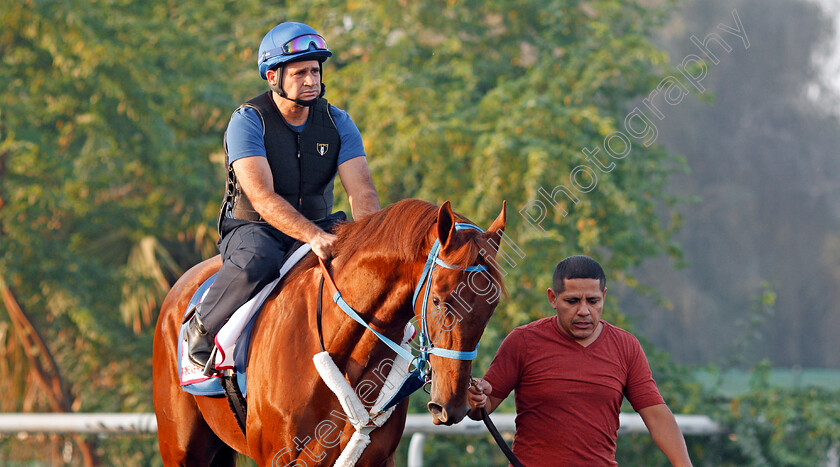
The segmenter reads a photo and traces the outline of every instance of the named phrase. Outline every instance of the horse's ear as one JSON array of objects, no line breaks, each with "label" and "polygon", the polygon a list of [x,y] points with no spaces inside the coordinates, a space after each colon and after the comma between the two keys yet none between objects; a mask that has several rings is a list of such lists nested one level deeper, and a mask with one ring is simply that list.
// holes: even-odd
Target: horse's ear
[{"label": "horse's ear", "polygon": [[438,237],[441,245],[441,249],[445,249],[453,235],[455,224],[453,212],[452,212],[450,203],[447,199],[439,208],[437,223]]},{"label": "horse's ear", "polygon": [[502,237],[506,222],[506,201],[503,200],[501,212],[493,222],[488,230],[484,234],[495,248],[497,250],[498,250]]}]

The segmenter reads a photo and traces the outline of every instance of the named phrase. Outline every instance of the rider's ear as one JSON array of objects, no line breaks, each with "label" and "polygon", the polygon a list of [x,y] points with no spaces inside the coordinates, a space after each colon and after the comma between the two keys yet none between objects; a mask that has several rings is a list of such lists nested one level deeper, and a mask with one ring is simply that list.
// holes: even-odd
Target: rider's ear
[{"label": "rider's ear", "polygon": [[491,225],[489,229],[484,234],[494,247],[497,251],[498,250],[502,237],[506,222],[506,201],[503,201],[501,212]]},{"label": "rider's ear", "polygon": [[437,222],[438,238],[440,242],[442,250],[446,248],[453,235],[455,225],[454,216],[449,202],[447,199],[439,209]]}]

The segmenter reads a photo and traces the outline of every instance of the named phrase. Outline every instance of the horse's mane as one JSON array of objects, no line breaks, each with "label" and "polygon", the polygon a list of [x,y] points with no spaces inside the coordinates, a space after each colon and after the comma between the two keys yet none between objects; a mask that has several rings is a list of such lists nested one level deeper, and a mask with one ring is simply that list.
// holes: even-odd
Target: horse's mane
[{"label": "horse's mane", "polygon": [[[333,248],[333,257],[342,263],[356,252],[381,253],[399,262],[412,262],[426,257],[435,237],[431,231],[437,220],[438,206],[420,199],[404,199],[357,221],[343,223],[338,226],[335,233],[338,238]],[[462,231],[471,241],[445,259],[448,263],[465,267],[476,264],[481,250],[492,251],[492,247],[486,239],[475,230]],[[297,265],[290,276],[297,276],[294,273],[316,266],[318,261],[314,255],[309,255]],[[488,271],[496,283],[504,290],[501,274],[497,267],[489,267]],[[454,212],[457,222],[471,222],[462,215]]]},{"label": "horse's mane", "polygon": [[406,199],[391,205],[376,213],[365,217],[358,221],[341,224],[336,230],[337,240],[334,246],[334,255],[339,256],[356,251],[387,252],[396,259],[402,261],[411,261],[428,253],[432,240],[425,236],[418,240],[418,233],[428,233],[436,221],[438,207],[428,202],[416,199]]},{"label": "horse's mane", "polygon": [[[438,206],[422,200],[414,199],[406,199],[391,205],[379,212],[366,217],[356,222],[351,222],[340,225],[336,232],[338,238],[333,251],[337,255],[349,254],[353,251],[377,251],[386,252],[395,259],[408,262],[424,259],[429,252],[432,243],[436,237],[431,231],[437,220]],[[475,230],[461,230],[468,240],[465,246],[451,253],[445,260],[450,264],[465,267],[479,263],[478,257],[482,253],[496,250],[485,237]],[[501,291],[505,294],[502,275],[498,267],[488,267],[488,272]],[[457,222],[471,222],[465,216],[454,213]],[[493,266],[484,259],[483,263],[489,266]],[[418,238],[418,232],[426,235]]]}]

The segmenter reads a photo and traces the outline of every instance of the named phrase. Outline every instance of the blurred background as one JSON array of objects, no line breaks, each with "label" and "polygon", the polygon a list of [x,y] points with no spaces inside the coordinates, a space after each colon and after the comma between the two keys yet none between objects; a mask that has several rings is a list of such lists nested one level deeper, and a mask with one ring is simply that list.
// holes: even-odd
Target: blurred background
[{"label": "blurred background", "polygon": [[[302,1],[271,4],[254,1],[11,0],[0,4],[0,383],[2,412],[151,412],[151,346],[158,309],[171,284],[189,267],[216,254],[215,218],[224,188],[223,132],[235,107],[268,88],[257,73],[256,54],[261,37],[279,21],[304,21],[322,33],[335,55],[323,66],[328,100],[349,112],[360,129],[383,206],[410,197],[440,203],[450,199],[455,210],[486,227],[507,199],[507,293],[484,334],[474,374],[485,372],[501,340],[512,328],[552,313],[544,299],[555,264],[566,256],[583,253],[599,259],[609,274],[606,320],[632,331],[642,341],[663,394],[674,413],[706,414],[727,427],[724,434],[687,438],[695,465],[822,465],[840,442],[840,161],[840,3],[830,0],[365,1]],[[160,465],[155,436],[118,437],[26,435],[0,437],[0,465]],[[433,437],[425,443],[426,462],[442,465],[505,465],[490,437]],[[620,465],[668,465],[646,434],[619,437]],[[577,203],[560,196],[535,229],[533,202],[558,186],[573,187],[570,173],[588,163],[598,178],[578,177]],[[638,108],[656,130],[655,139],[634,137],[624,122]],[[604,145],[616,130],[628,135],[624,158],[610,158]],[[597,148],[608,171],[597,169],[582,151]],[[425,413],[425,394],[412,396],[412,412]],[[698,47],[714,32],[727,43],[707,42],[712,58]],[[397,465],[404,465],[406,442],[401,445]],[[349,211],[341,188],[337,206]],[[512,400],[499,410],[513,412]]]}]

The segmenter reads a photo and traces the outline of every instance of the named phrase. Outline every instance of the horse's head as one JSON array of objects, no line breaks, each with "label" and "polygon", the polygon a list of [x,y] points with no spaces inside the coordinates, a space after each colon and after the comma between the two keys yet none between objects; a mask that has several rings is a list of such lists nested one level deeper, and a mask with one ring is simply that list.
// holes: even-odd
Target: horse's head
[{"label": "horse's head", "polygon": [[[427,316],[427,327],[431,345],[436,349],[448,349],[441,354],[433,353],[430,358],[432,370],[431,400],[428,404],[434,423],[449,425],[459,422],[468,412],[467,392],[471,375],[471,359],[445,356],[448,350],[465,354],[476,349],[487,323],[498,303],[503,289],[501,274],[495,259],[505,224],[505,203],[497,218],[485,233],[457,220],[448,201],[439,208],[436,225],[433,231],[440,243],[438,266],[433,269],[429,293],[426,298]],[[424,296],[421,292],[417,298],[420,309]]]}]

